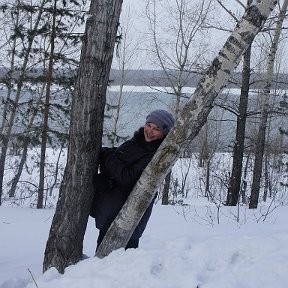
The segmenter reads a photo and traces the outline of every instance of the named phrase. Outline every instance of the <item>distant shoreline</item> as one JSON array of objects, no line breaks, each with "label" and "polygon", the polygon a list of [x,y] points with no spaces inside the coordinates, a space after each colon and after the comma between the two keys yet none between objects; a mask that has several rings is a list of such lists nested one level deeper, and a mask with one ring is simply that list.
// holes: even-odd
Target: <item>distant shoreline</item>
[{"label": "distant shoreline", "polygon": [[[109,80],[109,86],[118,86],[122,84],[126,86],[161,87],[171,87],[171,82],[168,81],[165,73],[161,70],[125,70],[124,83],[121,83],[121,70],[111,69]],[[184,72],[182,79],[186,79],[180,84],[184,87],[196,87],[199,81],[202,77],[201,73],[191,72]],[[280,73],[274,75],[271,88],[283,89],[288,90],[288,74]],[[250,79],[251,89],[260,89],[264,85],[261,85],[265,75],[264,73],[252,73]],[[231,76],[229,83],[228,82],[227,88],[241,88],[241,78],[242,76],[240,72],[234,72]],[[58,69],[54,76],[55,77],[64,76],[76,78],[77,70],[67,71]],[[30,80],[34,78],[43,77],[43,74],[48,74],[39,69],[35,69],[27,74]],[[177,71],[169,70],[169,76],[172,81],[174,86],[176,86],[178,80]],[[8,73],[8,69],[2,67],[0,70],[0,82],[3,83]],[[14,77],[17,78],[20,72],[15,70]]]}]

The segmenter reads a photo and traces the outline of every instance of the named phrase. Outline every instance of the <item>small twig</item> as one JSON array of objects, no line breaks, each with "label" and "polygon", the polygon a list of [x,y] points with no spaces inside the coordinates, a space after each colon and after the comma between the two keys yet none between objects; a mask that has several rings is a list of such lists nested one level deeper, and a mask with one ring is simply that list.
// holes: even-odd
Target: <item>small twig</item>
[{"label": "small twig", "polygon": [[217,1],[222,8],[237,22],[235,23],[238,23],[238,19],[232,11],[225,7],[225,5],[220,1],[222,0],[217,0]]},{"label": "small twig", "polygon": [[32,273],[28,267],[27,269],[31,276],[33,281],[35,284],[37,288],[38,288],[37,282],[36,281]]},{"label": "small twig", "polygon": [[234,0],[239,4],[245,9],[246,9],[246,6],[239,0]]}]

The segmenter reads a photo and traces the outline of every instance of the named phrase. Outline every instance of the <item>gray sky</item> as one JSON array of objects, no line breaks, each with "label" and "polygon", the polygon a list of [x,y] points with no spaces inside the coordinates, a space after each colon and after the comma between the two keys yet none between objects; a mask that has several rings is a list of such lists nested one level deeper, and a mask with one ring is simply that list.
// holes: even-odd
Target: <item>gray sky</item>
[{"label": "gray sky", "polygon": [[[148,20],[145,14],[145,10],[148,0],[125,0],[123,2],[122,17],[121,24],[124,25],[128,14],[130,20],[128,36],[129,34],[130,39],[129,41],[135,43],[131,46],[138,44],[138,48],[136,52],[132,53],[131,59],[127,65],[127,68],[140,69],[160,69],[154,62],[152,56],[147,51],[151,46],[148,35],[150,31],[148,25]],[[205,46],[207,55],[205,57],[209,63],[217,54],[222,47],[230,33],[226,31],[210,28],[205,31]],[[217,0],[212,0],[212,6],[213,8],[209,16],[209,25],[221,27],[228,30],[234,29],[236,21],[232,18],[224,8],[220,6]],[[245,0],[222,0],[223,5],[239,19],[244,14],[244,7],[247,1]],[[165,28],[167,31],[172,19],[175,14],[171,12],[165,15],[164,14],[163,9],[158,9],[157,12],[158,13],[157,17],[161,20],[157,29],[161,35],[161,37],[165,37]],[[167,7],[167,1],[171,4],[176,2],[176,0],[156,0],[156,3],[162,5],[165,3],[165,7]],[[286,49],[287,43],[287,39],[284,46],[283,43],[281,50],[282,56],[288,54]],[[195,5],[196,2],[201,2],[201,0],[195,0],[191,1],[185,0],[190,5]],[[200,49],[194,46],[191,51],[193,56]],[[117,68],[115,60],[112,67]],[[256,44],[258,45],[262,45],[258,40]],[[168,37],[169,41],[171,40],[170,34]],[[258,49],[256,48],[254,53],[257,53]],[[283,0],[280,1],[282,4]],[[286,62],[281,60],[283,63]]]}]

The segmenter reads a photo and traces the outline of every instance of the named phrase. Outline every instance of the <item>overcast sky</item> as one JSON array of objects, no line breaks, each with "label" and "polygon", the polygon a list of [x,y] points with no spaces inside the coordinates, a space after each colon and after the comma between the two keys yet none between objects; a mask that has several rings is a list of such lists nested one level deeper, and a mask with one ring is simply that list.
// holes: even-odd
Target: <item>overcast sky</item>
[{"label": "overcast sky", "polygon": [[[123,0],[123,7],[121,15],[122,17],[121,23],[124,27],[125,20],[127,23],[127,16],[129,12],[130,21],[129,26],[129,40],[139,44],[137,52],[136,54],[135,52],[128,66],[135,69],[142,68],[142,69],[157,68],[152,58],[151,54],[147,54],[147,49],[151,47],[147,36],[150,31],[148,27],[148,21],[145,10],[148,0]],[[217,54],[224,44],[230,33],[213,29],[208,29],[205,33],[205,47],[207,51],[207,61],[210,62]],[[217,0],[212,0],[212,7],[211,12],[209,15],[209,24],[214,26],[220,26],[224,29],[231,30],[235,27],[236,23],[234,19],[218,4]],[[244,12],[244,5],[246,5],[246,0],[224,0],[220,1],[225,5],[226,8],[232,12],[236,18],[240,19]],[[172,18],[176,15],[171,12],[165,15],[163,7],[162,9],[157,10],[157,17],[161,19],[158,30],[164,35],[163,31],[166,27],[167,31]],[[156,2],[160,5],[165,3],[165,8],[167,1],[173,3],[177,2],[174,0],[157,0]],[[192,6],[197,2],[201,2],[201,0],[187,1],[185,2]],[[281,48],[283,55],[287,54],[284,48]],[[199,48],[195,47],[191,48],[195,50],[195,54]],[[117,69],[114,62],[113,67]],[[238,3],[241,2],[243,6]],[[281,4],[284,1],[280,1]]]}]

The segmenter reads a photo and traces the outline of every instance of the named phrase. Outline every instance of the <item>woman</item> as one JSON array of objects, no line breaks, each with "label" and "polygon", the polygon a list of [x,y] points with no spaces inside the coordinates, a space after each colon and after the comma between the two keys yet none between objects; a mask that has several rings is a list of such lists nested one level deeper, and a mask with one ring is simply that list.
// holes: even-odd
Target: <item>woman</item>
[{"label": "woman", "polygon": [[[91,210],[90,215],[95,218],[96,226],[100,231],[97,242],[97,247],[99,246],[111,224],[123,206],[126,200],[143,171],[150,161],[163,140],[174,125],[175,121],[171,113],[164,110],[154,110],[146,118],[145,126],[136,131],[133,138],[125,142],[118,148],[102,148],[99,159],[100,173],[95,176],[95,185],[96,189],[93,204]],[[126,248],[137,248],[139,244],[139,239],[142,235],[151,214],[154,201],[154,199],[143,216],[127,244]]]}]

